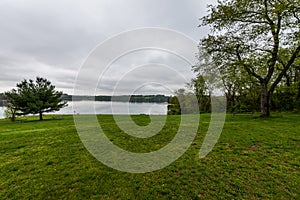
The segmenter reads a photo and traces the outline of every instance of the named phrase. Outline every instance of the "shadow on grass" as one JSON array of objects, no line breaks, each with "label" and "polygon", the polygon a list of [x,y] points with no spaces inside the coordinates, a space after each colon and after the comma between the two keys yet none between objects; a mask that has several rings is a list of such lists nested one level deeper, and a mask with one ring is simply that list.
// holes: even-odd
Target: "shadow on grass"
[{"label": "shadow on grass", "polygon": [[63,116],[47,116],[47,118],[45,118],[42,120],[38,119],[40,118],[34,118],[32,117],[26,118],[27,117],[23,118],[19,118],[14,121],[11,122],[16,123],[26,123],[37,122],[52,121],[63,120],[66,118]]},{"label": "shadow on grass", "polygon": [[231,116],[229,117],[233,118],[237,118],[241,119],[242,118],[247,119],[245,118],[251,119],[255,119],[260,120],[258,119],[266,120],[270,119],[271,121],[271,119],[284,118],[284,116],[282,116],[286,113],[273,112],[275,113],[271,113],[271,115],[267,117],[261,116],[260,113],[237,113],[231,114],[233,113],[229,114],[228,112],[227,117]]}]

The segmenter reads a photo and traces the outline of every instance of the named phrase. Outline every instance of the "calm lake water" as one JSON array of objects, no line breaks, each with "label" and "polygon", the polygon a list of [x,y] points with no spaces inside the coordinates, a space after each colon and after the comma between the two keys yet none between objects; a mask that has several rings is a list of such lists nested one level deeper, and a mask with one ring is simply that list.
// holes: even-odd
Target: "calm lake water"
[{"label": "calm lake water", "polygon": [[[73,104],[72,102],[68,102],[68,106],[55,113],[56,114],[92,114],[96,113],[97,114],[141,114],[162,115],[166,115],[167,113],[167,104],[163,103],[139,103],[117,102],[113,102],[95,101],[97,102],[91,101],[79,101],[74,103],[76,104],[74,107],[78,108],[78,110],[74,110],[73,108]],[[4,107],[0,107],[0,118],[4,118],[4,112],[5,108]],[[94,112],[94,113],[92,113],[91,112],[91,107]],[[44,113],[47,114],[51,114],[49,113]]]}]

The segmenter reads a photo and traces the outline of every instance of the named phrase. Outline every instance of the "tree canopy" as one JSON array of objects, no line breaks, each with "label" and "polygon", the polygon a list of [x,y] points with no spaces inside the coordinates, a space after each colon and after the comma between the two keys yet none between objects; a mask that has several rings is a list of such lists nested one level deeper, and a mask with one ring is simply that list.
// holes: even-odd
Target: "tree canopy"
[{"label": "tree canopy", "polygon": [[200,41],[200,55],[199,60],[203,59],[201,55],[210,55],[211,64],[218,68],[223,76],[228,76],[225,84],[229,87],[234,88],[238,84],[251,83],[244,87],[260,85],[260,104],[261,116],[270,116],[270,111],[271,99],[276,87],[291,68],[300,60],[300,0],[220,0],[216,6],[209,5],[209,14],[201,19],[201,26],[209,26],[213,32],[205,38]]},{"label": "tree canopy", "polygon": [[43,120],[43,113],[57,111],[66,106],[67,106],[67,102],[62,100],[61,97],[63,93],[55,90],[55,86],[51,84],[51,82],[44,78],[37,77],[34,83],[32,79],[22,81],[16,85],[16,89],[12,89],[11,91],[5,93],[5,97],[9,108],[15,111],[21,111],[18,113],[22,115],[33,114],[39,114],[40,120]]}]

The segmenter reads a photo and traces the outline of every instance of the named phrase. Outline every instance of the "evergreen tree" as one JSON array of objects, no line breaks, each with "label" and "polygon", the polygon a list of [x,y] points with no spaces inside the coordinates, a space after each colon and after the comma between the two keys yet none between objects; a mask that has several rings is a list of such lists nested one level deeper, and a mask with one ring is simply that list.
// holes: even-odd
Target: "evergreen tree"
[{"label": "evergreen tree", "polygon": [[[16,110],[20,111],[20,114],[24,115],[31,114],[39,114],[40,120],[43,120],[43,113],[57,111],[66,106],[67,106],[67,102],[62,100],[61,97],[64,93],[55,90],[55,86],[51,84],[51,82],[46,79],[37,76],[35,83],[31,78],[29,81],[25,80],[22,81],[16,85],[17,88],[5,93],[5,96],[8,104]],[[14,115],[13,118],[14,120]]]}]

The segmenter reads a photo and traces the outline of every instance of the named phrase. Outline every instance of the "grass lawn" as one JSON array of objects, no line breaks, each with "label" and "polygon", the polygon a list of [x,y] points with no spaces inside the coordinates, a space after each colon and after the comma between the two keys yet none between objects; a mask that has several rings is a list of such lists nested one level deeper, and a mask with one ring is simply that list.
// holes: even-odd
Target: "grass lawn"
[{"label": "grass lawn", "polygon": [[[53,119],[49,116],[41,122],[32,117],[13,123],[7,120],[0,120],[0,199],[218,199],[300,199],[300,115],[292,114],[275,114],[271,119],[263,119],[246,115],[227,116],[226,122],[221,137],[211,153],[203,159],[199,159],[199,151],[209,123],[209,114],[202,114],[199,131],[193,143],[186,153],[176,161],[164,169],[149,173],[141,174],[134,174],[117,171],[106,166],[94,158],[84,147],[77,134],[72,116],[63,116],[63,119]],[[147,139],[134,138],[123,133],[114,123],[112,116],[108,115],[98,115],[99,120],[108,137],[117,145],[125,149],[136,152],[147,152],[156,150],[167,144],[173,137],[180,122],[180,116],[169,116],[164,129],[157,135]],[[140,125],[146,125],[149,121],[148,116],[132,116],[136,123]]]}]

